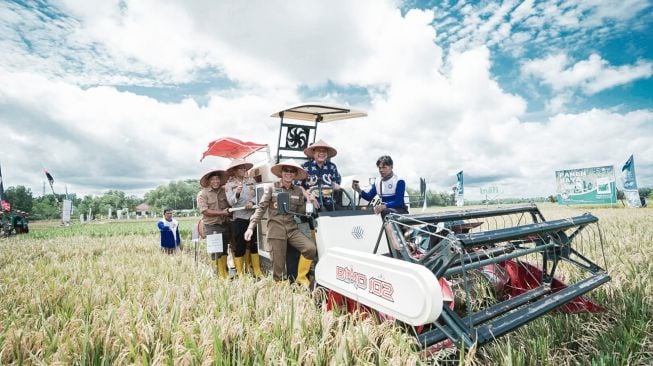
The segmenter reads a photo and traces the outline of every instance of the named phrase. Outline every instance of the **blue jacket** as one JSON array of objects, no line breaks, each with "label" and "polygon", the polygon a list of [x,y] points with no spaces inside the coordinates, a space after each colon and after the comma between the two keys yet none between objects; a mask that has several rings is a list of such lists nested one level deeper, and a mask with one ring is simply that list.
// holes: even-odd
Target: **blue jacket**
[{"label": "blue jacket", "polygon": [[387,208],[402,209],[406,209],[407,207],[404,200],[405,188],[405,181],[401,178],[394,174],[393,176],[384,182],[381,178],[377,178],[374,184],[369,191],[361,191],[361,197],[369,202],[378,194]]},{"label": "blue jacket", "polygon": [[174,248],[182,243],[181,242],[178,226],[178,222],[173,219],[170,223],[164,219],[160,219],[157,224],[161,234],[161,247],[168,248]]}]

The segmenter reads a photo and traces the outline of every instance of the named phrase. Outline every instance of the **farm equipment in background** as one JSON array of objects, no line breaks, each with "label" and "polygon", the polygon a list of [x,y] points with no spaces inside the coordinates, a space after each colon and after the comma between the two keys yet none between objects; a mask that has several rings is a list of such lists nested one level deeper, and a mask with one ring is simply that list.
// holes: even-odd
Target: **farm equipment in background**
[{"label": "farm equipment in background", "polygon": [[380,230],[372,251],[351,250],[357,238],[319,245],[320,238],[329,240],[318,234],[319,260],[316,267],[316,282],[327,289],[327,307],[343,307],[350,311],[364,311],[372,313],[382,319],[394,319],[412,330],[421,348],[432,351],[453,346],[470,348],[473,344],[486,343],[554,310],[570,313],[599,312],[605,309],[583,296],[611,279],[604,268],[592,261],[589,256],[603,257],[602,237],[597,218],[590,214],[547,222],[535,204],[514,207],[445,212],[413,215],[389,215]]},{"label": "farm equipment in background", "polygon": [[[29,232],[29,228],[27,216],[26,212],[15,210],[11,210],[11,206],[7,204],[0,208],[0,237],[7,237],[16,234],[27,233]],[[1,202],[6,203],[6,200]]]}]

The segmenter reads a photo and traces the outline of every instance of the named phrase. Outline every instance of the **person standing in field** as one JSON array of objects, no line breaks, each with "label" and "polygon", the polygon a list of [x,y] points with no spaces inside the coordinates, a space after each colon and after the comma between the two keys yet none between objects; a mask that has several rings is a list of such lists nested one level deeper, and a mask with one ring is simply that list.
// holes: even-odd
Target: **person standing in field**
[{"label": "person standing in field", "polygon": [[406,186],[404,180],[393,173],[393,161],[390,156],[384,155],[379,158],[376,163],[380,176],[368,191],[362,191],[358,183],[353,183],[352,188],[356,191],[360,193],[363,199],[370,201],[377,195],[381,198],[381,203],[373,208],[375,214],[380,214],[383,221],[388,213],[393,213],[408,214],[408,209],[404,201],[404,197]]},{"label": "person standing in field", "polygon": [[225,171],[216,169],[208,172],[203,175],[200,180],[200,184],[202,188],[197,197],[197,207],[202,216],[203,227],[205,235],[209,235],[216,234],[221,235],[222,243],[222,253],[212,253],[211,258],[215,263],[219,277],[223,279],[229,278],[227,262],[228,246],[230,240],[229,209],[230,207],[227,198],[224,186],[227,180]]},{"label": "person standing in field", "polygon": [[251,240],[245,240],[244,234],[249,226],[250,218],[254,212],[254,206],[256,202],[255,186],[256,182],[253,178],[247,176],[247,171],[254,165],[241,159],[236,159],[231,162],[225,173],[230,177],[225,187],[228,202],[234,210],[233,213],[233,234],[235,238],[234,261],[238,277],[243,276],[247,255],[250,256],[253,274],[257,277],[263,277],[260,267],[260,259],[258,255],[258,248],[255,231],[253,234]]},{"label": "person standing in field", "polygon": [[[308,193],[313,189],[317,188],[318,197],[307,197],[313,204],[318,209],[322,210],[335,211],[335,195],[340,189],[341,177],[336,166],[330,159],[337,155],[337,150],[322,140],[319,140],[305,149],[304,153],[310,160],[301,165],[309,176],[301,183]],[[329,190],[329,194],[325,195],[323,191],[325,188]]]},{"label": "person standing in field", "polygon": [[[321,211],[335,211],[338,204],[342,202],[342,193],[340,189],[341,177],[336,165],[330,160],[337,155],[337,150],[321,139],[304,149],[304,154],[309,160],[303,163],[302,168],[307,172],[307,178],[302,181],[294,182],[304,188],[306,200],[311,202],[315,208]],[[292,283],[296,278],[300,253],[292,247],[288,247],[286,255],[286,265],[288,278]],[[311,237],[315,240],[313,231]]]},{"label": "person standing in field", "polygon": [[162,251],[168,254],[174,253],[177,249],[181,249],[181,241],[179,233],[179,224],[173,217],[172,209],[166,208],[163,212],[163,218],[158,221],[157,226],[160,232],[160,243]]},{"label": "person standing in field", "polygon": [[272,173],[282,180],[266,188],[256,210],[250,219],[250,223],[244,235],[245,240],[250,240],[254,232],[256,225],[261,219],[266,211],[268,215],[267,232],[267,239],[272,248],[272,258],[273,276],[276,281],[280,281],[284,278],[287,245],[294,247],[301,253],[299,261],[296,282],[305,287],[310,287],[310,281],[308,275],[312,263],[317,253],[316,244],[301,232],[293,214],[279,213],[278,208],[277,197],[279,193],[289,193],[289,211],[301,214],[305,214],[306,199],[301,188],[293,184],[293,181],[306,179],[307,175],[303,168],[293,160],[274,165],[271,169]]}]

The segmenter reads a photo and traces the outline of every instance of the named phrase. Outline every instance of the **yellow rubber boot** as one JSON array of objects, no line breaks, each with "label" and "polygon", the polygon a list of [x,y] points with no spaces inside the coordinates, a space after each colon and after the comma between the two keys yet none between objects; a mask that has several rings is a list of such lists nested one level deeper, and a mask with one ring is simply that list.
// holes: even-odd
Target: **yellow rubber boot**
[{"label": "yellow rubber boot", "polygon": [[260,259],[258,254],[251,254],[251,262],[252,266],[253,274],[256,278],[260,278],[264,276],[261,270],[260,265]]},{"label": "yellow rubber boot", "polygon": [[244,271],[251,274],[252,270],[251,253],[250,249],[246,249],[246,251],[244,257]]},{"label": "yellow rubber boot", "polygon": [[297,277],[295,282],[307,288],[310,288],[311,281],[308,277],[308,273],[310,270],[313,261],[305,258],[303,255],[301,255],[298,264]]},{"label": "yellow rubber boot", "polygon": [[218,258],[217,262],[218,270],[218,274],[219,278],[224,279],[228,279],[229,277],[227,266],[227,255],[223,255]]},{"label": "yellow rubber boot", "polygon": [[242,257],[235,257],[233,258],[236,269],[237,277],[241,278],[243,275],[243,270],[244,258]]}]

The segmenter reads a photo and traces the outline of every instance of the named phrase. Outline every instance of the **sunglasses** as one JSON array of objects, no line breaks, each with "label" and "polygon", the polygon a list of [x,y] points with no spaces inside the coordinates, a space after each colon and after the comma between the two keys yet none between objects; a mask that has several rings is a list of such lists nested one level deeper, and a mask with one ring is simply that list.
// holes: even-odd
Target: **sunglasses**
[{"label": "sunglasses", "polygon": [[295,173],[298,171],[294,168],[282,168],[282,172],[289,173]]}]

